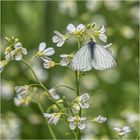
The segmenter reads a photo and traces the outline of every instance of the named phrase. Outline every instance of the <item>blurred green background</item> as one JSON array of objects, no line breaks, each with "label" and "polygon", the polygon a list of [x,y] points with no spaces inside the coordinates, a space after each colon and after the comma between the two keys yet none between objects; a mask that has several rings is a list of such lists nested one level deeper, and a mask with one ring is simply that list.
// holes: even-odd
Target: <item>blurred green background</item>
[{"label": "blurred green background", "polygon": [[[1,22],[2,36],[1,56],[3,60],[6,43],[3,37],[8,36],[14,36],[19,38],[25,48],[27,48],[29,55],[25,56],[27,60],[34,52],[38,50],[38,46],[41,41],[45,41],[47,45],[53,47],[57,51],[53,57],[57,62],[61,61],[59,55],[63,53],[70,53],[75,50],[76,44],[69,41],[64,44],[61,48],[57,48],[52,42],[53,31],[57,30],[64,34],[66,31],[66,26],[70,23],[77,25],[81,23],[86,24],[95,22],[98,28],[103,24],[107,29],[108,39],[108,43],[113,42],[112,50],[117,62],[117,68],[107,71],[101,71],[93,70],[86,73],[86,75],[81,78],[80,89],[81,93],[87,92],[91,95],[90,102],[90,108],[83,112],[83,115],[88,116],[91,118],[95,117],[100,114],[108,118],[108,120],[105,124],[88,123],[87,128],[83,133],[83,139],[112,139],[118,137],[113,129],[114,125],[127,125],[131,127],[132,131],[124,138],[131,139],[135,139],[138,134],[138,106],[139,102],[138,97],[138,62],[139,50],[138,46],[139,38],[138,30],[139,25],[138,21],[139,12],[138,14],[139,2],[137,1],[117,1],[119,0],[101,1],[90,0],[84,1],[76,1],[72,0],[68,1],[1,1],[1,16],[2,24]],[[37,106],[33,102],[27,107],[16,107],[14,104],[13,99],[16,94],[13,88],[17,85],[21,85],[33,83],[34,79],[29,70],[21,63],[13,61],[4,70],[2,74],[1,91],[1,111],[2,115],[1,130],[2,138],[17,139],[44,139],[42,138],[50,139],[51,137],[40,112]],[[57,66],[48,70],[44,69],[41,61],[36,60],[34,63],[34,69],[40,78],[48,88],[50,88],[57,84],[65,84],[75,88],[75,83],[74,72],[64,67]],[[58,138],[62,139],[73,138],[73,134],[68,134],[69,130],[68,125],[61,119],[57,126],[52,126]],[[68,98],[74,97],[75,93],[61,87],[58,92],[61,96],[65,96]],[[49,104],[47,99],[43,107],[45,110]]]}]

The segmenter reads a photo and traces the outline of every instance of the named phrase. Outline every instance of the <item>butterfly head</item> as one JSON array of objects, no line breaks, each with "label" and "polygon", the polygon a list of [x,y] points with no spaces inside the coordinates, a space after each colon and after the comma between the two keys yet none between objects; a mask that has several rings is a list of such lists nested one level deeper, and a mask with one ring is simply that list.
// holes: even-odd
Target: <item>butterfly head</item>
[{"label": "butterfly head", "polygon": [[89,45],[87,46],[93,47],[95,45],[95,41],[94,43],[93,39],[89,39],[91,40],[87,43]]}]

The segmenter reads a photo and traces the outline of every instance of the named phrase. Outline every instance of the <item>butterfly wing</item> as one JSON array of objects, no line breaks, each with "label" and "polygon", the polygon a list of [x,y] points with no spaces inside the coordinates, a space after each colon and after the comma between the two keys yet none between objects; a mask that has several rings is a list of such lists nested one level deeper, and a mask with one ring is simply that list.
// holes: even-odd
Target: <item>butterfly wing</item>
[{"label": "butterfly wing", "polygon": [[108,52],[106,48],[96,44],[93,52],[94,53],[93,55],[94,57],[92,61],[92,64],[95,69],[102,70],[113,68],[116,66],[116,63],[113,57],[109,51]]},{"label": "butterfly wing", "polygon": [[88,71],[92,69],[92,65],[91,52],[89,47],[88,46],[88,45],[81,47],[72,60],[70,64],[71,69],[79,71]]}]

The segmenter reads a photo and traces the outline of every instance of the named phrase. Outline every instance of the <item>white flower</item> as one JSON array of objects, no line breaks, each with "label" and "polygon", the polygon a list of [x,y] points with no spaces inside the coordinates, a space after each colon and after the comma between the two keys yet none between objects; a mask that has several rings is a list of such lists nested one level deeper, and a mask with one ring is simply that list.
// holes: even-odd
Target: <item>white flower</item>
[{"label": "white flower", "polygon": [[55,62],[50,60],[44,60],[44,64],[43,62],[44,68],[48,69],[55,66]]},{"label": "white flower", "polygon": [[13,58],[14,53],[13,52],[11,48],[12,47],[7,47],[5,50],[5,59],[8,60],[12,60]]},{"label": "white flower", "polygon": [[26,106],[30,103],[31,99],[31,97],[28,93],[28,90],[29,86],[27,85],[23,86],[16,86],[15,89],[18,94],[17,93],[17,97],[14,98],[14,102],[16,106],[21,106],[19,105],[24,104]]},{"label": "white flower", "polygon": [[60,97],[57,93],[55,88],[51,88],[50,90],[49,88],[49,93],[51,94],[52,98],[56,100],[60,99]]},{"label": "white flower", "polygon": [[18,95],[16,96],[18,97],[14,97],[14,103],[16,106],[20,106],[24,101],[24,100],[20,94]]},{"label": "white flower", "polygon": [[72,116],[71,116],[66,119],[70,122],[69,126],[72,130],[76,128],[76,125],[79,129],[83,129],[87,126],[86,125],[83,121],[87,120],[86,119],[86,117]]},{"label": "white flower", "polygon": [[46,60],[51,60],[51,58],[47,57],[52,55],[56,52],[55,51],[54,49],[50,47],[46,49],[46,43],[45,42],[41,42],[39,45],[39,51],[37,52],[37,56],[41,58],[41,59],[45,61]]},{"label": "white flower", "polygon": [[44,117],[47,117],[45,118],[49,119],[48,123],[56,125],[58,122],[61,115],[61,113],[53,113],[51,114],[47,113],[43,113]]},{"label": "white flower", "polygon": [[4,61],[0,61],[0,74],[2,72],[4,68],[8,63],[8,61],[6,60],[2,60]]},{"label": "white flower", "polygon": [[99,36],[98,36],[101,41],[106,42],[107,40],[107,36],[105,35],[106,33],[106,31],[103,25],[102,25],[100,30],[99,31]]},{"label": "white flower", "polygon": [[72,24],[68,24],[67,29],[70,33],[74,34],[82,32],[85,30],[85,25],[81,24],[80,24],[76,27]]},{"label": "white flower", "polygon": [[67,66],[69,64],[70,60],[69,55],[67,54],[61,54],[60,57],[62,58],[60,62],[60,65],[63,66]]},{"label": "white flower", "polygon": [[[74,104],[74,106],[76,110],[80,110],[80,107],[84,109],[89,107],[89,102],[88,104],[89,97],[88,93],[86,93],[78,97],[77,98],[76,102],[77,100],[77,104]],[[79,104],[79,108],[78,106]]]},{"label": "white flower", "polygon": [[102,123],[106,121],[108,119],[100,115],[99,116],[95,118],[95,121],[99,123]]},{"label": "white flower", "polygon": [[26,55],[27,53],[27,52],[26,48],[23,48],[21,43],[19,42],[17,42],[14,47],[15,47],[15,50],[11,52],[13,53],[10,55],[15,56],[15,60],[19,61],[20,60],[22,59],[22,54]]},{"label": "white flower", "polygon": [[25,85],[26,86],[17,86],[15,87],[15,91],[19,94],[26,94],[28,90],[29,86]]},{"label": "white flower", "polygon": [[19,106],[23,104],[24,106],[28,106],[31,100],[31,97],[30,96],[26,96],[25,94],[20,95],[22,94],[18,94],[17,97],[14,97],[14,104],[17,106]]},{"label": "white flower", "polygon": [[58,31],[54,31],[55,34],[52,38],[53,43],[57,43],[57,47],[61,47],[65,42],[65,39],[67,39],[63,36],[65,35],[63,35],[59,32]]},{"label": "white flower", "polygon": [[131,131],[130,127],[129,126],[125,126],[121,128],[119,127],[114,127],[114,129],[117,133],[118,132],[119,137],[120,136],[123,136]]}]

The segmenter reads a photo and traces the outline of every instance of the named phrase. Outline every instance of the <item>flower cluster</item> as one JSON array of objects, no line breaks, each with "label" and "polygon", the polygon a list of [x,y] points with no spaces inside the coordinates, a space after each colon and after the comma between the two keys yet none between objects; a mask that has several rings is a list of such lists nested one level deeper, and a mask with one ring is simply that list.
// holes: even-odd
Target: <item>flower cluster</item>
[{"label": "flower cluster", "polygon": [[131,130],[129,126],[123,126],[125,127],[120,128],[122,127],[114,127],[114,129],[118,134],[120,137],[121,137],[125,135],[130,132],[131,132]]},{"label": "flower cluster", "polygon": [[84,122],[86,119],[86,117],[72,116],[70,116],[70,118],[69,116],[67,120],[70,122],[69,126],[71,129],[75,129],[76,127],[76,126],[80,129],[84,129],[86,126]]},{"label": "flower cluster", "polygon": [[88,93],[84,93],[83,95],[76,97],[75,101],[74,99],[73,107],[77,110],[78,110],[79,112],[80,108],[85,109],[89,107],[89,102],[88,104],[89,97]]},{"label": "flower cluster", "polygon": [[[103,45],[99,42],[101,41],[104,43],[108,42],[107,41],[107,38],[105,26],[104,28],[103,24],[99,30],[94,30],[95,24],[89,24],[86,26],[82,24],[80,24],[76,27],[72,24],[68,24],[67,28],[68,32],[64,35],[57,31],[54,32],[55,34],[52,38],[53,43],[57,43],[57,47],[61,47],[65,42],[67,39],[72,38],[76,39],[79,43],[78,48],[78,52],[75,54],[63,54],[59,56],[63,59],[60,61],[60,65],[63,66],[67,66],[71,68],[72,70],[77,71],[88,71],[92,69],[93,68],[100,70],[103,70],[113,68],[116,66],[116,63],[108,48],[111,46],[111,43],[107,44],[109,45]],[[83,47],[82,45],[83,42]]]},{"label": "flower cluster", "polygon": [[0,62],[0,72],[2,72],[4,68],[8,63],[10,60],[14,60],[19,61],[22,59],[22,55],[26,55],[27,53],[27,49],[23,47],[22,46],[21,42],[19,42],[19,39],[12,36],[11,38],[6,37],[5,39],[9,42],[7,43],[10,43],[10,45],[6,47],[5,52],[5,60],[1,61]]},{"label": "flower cluster", "polygon": [[55,50],[51,47],[46,48],[46,43],[45,42],[41,42],[39,45],[39,49],[37,53],[36,52],[36,56],[42,59],[43,61],[44,68],[48,69],[54,66],[55,66],[55,62],[53,61],[52,60],[50,57],[51,56],[55,53]]},{"label": "flower cluster", "polygon": [[27,106],[31,101],[31,95],[30,97],[28,93],[29,89],[29,86],[27,85],[23,86],[17,86],[16,85],[15,90],[17,94],[17,97],[14,98],[14,102],[16,106],[24,105]]},{"label": "flower cluster", "polygon": [[58,122],[61,115],[61,113],[53,113],[51,114],[47,113],[43,113],[44,117],[47,117],[45,118],[49,119],[48,123],[56,125]]},{"label": "flower cluster", "polygon": [[98,116],[94,119],[94,120],[99,123],[102,123],[106,121],[107,119],[107,118],[100,115]]},{"label": "flower cluster", "polygon": [[[67,119],[70,123],[69,122],[69,126],[71,129],[75,129],[76,127],[76,126],[80,129],[84,129],[86,126],[87,125],[83,122],[88,118],[84,117],[81,117],[77,115],[77,113],[75,114],[71,114]],[[84,109],[89,107],[88,101],[89,97],[88,93],[86,93],[76,98],[76,100],[72,101],[75,103],[72,103],[74,108],[78,110],[79,112],[81,107],[83,109]],[[51,113],[53,114],[47,113],[43,113],[44,117],[47,117],[45,118],[49,119],[48,123],[56,125],[60,118],[63,113],[59,112],[55,112],[57,113]],[[56,95],[55,89],[53,88],[49,90],[49,91],[54,99],[58,99],[58,97],[60,96]],[[76,105],[77,103],[77,107]]]},{"label": "flower cluster", "polygon": [[73,38],[79,39],[82,40],[83,38],[86,43],[90,38],[94,39],[94,41],[98,41],[96,40],[98,39],[104,42],[106,42],[107,41],[106,30],[104,26],[102,25],[100,29],[98,31],[94,30],[93,31],[95,24],[89,24],[86,26],[82,24],[79,24],[76,28],[73,24],[69,24],[68,23],[67,28],[68,33],[66,35],[62,35],[60,32],[56,31],[54,32],[55,34],[52,38],[53,43],[57,43],[57,47],[59,47],[63,46],[66,40],[66,39]]},{"label": "flower cluster", "polygon": [[[69,117],[66,119],[68,120],[70,129],[72,129],[72,130],[76,128],[76,126],[80,129],[82,130],[86,128],[86,123],[84,122],[88,119],[85,117],[84,117],[77,115],[77,112],[70,112],[72,113],[71,115],[67,114]],[[88,93],[84,93],[83,95],[79,96],[78,96],[73,100],[71,104],[74,109],[79,112],[82,109],[86,109],[90,107],[88,106],[90,106],[88,102],[89,98],[90,98]],[[56,125],[58,122],[60,118],[63,113],[59,112],[55,112],[57,113],[43,113],[44,117],[46,117],[48,119],[48,123]],[[98,117],[94,118],[94,122],[95,121],[99,123],[102,123],[106,121],[108,119],[100,115]],[[60,97],[56,94],[56,90],[55,88],[51,88],[49,91],[54,99],[60,99]]]}]

